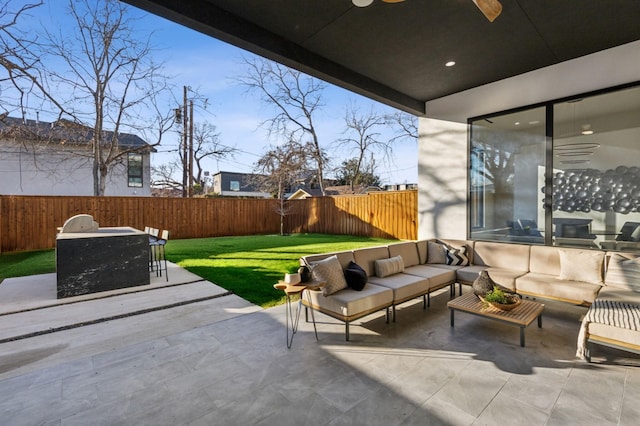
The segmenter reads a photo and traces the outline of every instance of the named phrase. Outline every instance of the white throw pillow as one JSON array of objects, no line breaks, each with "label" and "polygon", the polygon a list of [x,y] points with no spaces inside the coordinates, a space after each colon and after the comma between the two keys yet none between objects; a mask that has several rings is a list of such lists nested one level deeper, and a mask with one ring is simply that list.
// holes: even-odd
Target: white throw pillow
[{"label": "white throw pillow", "polygon": [[579,250],[568,250],[558,249],[559,253],[561,269],[559,279],[564,280],[579,281],[603,285],[603,271],[604,253],[599,251]]},{"label": "white throw pillow", "polygon": [[347,283],[345,279],[343,270],[337,256],[333,255],[323,260],[311,263],[311,269],[313,280],[323,282],[326,284],[321,288],[324,296],[328,296],[341,290],[347,288]]},{"label": "white throw pillow", "polygon": [[394,257],[383,259],[375,260],[375,272],[377,277],[384,277],[400,273],[404,271],[404,263],[402,257],[398,255]]}]

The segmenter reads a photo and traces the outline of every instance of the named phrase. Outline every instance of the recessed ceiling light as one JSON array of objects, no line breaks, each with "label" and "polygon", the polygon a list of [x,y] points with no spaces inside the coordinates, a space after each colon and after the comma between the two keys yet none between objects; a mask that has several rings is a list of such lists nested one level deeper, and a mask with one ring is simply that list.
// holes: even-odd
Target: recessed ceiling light
[{"label": "recessed ceiling light", "polygon": [[519,126],[520,124],[520,122],[515,122],[514,124],[515,126]]},{"label": "recessed ceiling light", "polygon": [[581,133],[583,135],[591,135],[595,132],[590,128],[590,124],[586,124],[582,126],[582,130]]},{"label": "recessed ceiling light", "polygon": [[451,67],[455,65],[457,63],[454,61],[449,61],[445,63],[446,68],[447,67]]}]

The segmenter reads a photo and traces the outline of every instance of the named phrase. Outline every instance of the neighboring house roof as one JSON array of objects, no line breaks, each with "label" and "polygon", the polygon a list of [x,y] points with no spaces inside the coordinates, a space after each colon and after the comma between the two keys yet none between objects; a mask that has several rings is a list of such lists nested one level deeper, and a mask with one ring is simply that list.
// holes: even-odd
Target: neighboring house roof
[{"label": "neighboring house roof", "polygon": [[[0,117],[0,138],[11,137],[26,140],[40,140],[50,142],[57,142],[61,144],[89,144],[93,139],[95,133],[92,128],[64,119],[52,123],[47,122],[10,117]],[[157,151],[152,146],[136,135],[125,133],[118,133],[118,140],[119,145],[128,149],[135,149],[148,150],[152,152]],[[103,131],[103,140],[108,141],[112,139],[114,132],[110,131]]]},{"label": "neighboring house roof", "polygon": [[[334,195],[363,195],[372,192],[382,191],[380,187],[372,186],[356,185],[352,191],[350,184],[341,186],[331,186],[325,188],[325,195],[329,196]],[[322,191],[318,188],[311,189],[307,188],[299,188],[286,198],[287,200],[302,199],[322,196]]]}]

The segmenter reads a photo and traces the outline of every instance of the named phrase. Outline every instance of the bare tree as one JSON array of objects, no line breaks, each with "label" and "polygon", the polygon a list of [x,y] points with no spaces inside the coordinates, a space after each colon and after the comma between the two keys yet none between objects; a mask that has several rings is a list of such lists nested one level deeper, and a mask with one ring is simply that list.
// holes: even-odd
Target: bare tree
[{"label": "bare tree", "polygon": [[217,159],[222,159],[234,156],[237,149],[233,147],[226,146],[220,142],[220,134],[216,130],[216,126],[205,122],[194,126],[194,145],[193,149],[195,170],[193,172],[193,180],[204,187],[203,172],[203,161],[210,158]]},{"label": "bare tree", "polygon": [[280,233],[284,236],[284,219],[290,212],[285,197],[285,191],[289,188],[293,187],[308,169],[308,165],[309,159],[307,154],[309,146],[302,145],[294,141],[291,141],[283,145],[274,147],[262,156],[255,165],[254,183],[262,190],[275,194],[278,201],[278,205],[276,211],[280,216]]},{"label": "bare tree", "polygon": [[253,59],[243,58],[242,63],[247,66],[247,73],[236,78],[236,81],[251,91],[260,92],[263,103],[273,106],[275,111],[275,116],[262,123],[267,129],[270,136],[283,140],[295,141],[299,144],[308,144],[310,148],[308,155],[315,161],[317,178],[322,193],[324,194],[324,171],[326,167],[326,157],[320,145],[320,139],[315,125],[314,116],[323,107],[322,98],[323,92],[326,87],[325,83],[302,73],[274,62],[258,58]]},{"label": "bare tree", "polygon": [[[344,133],[346,137],[338,140],[337,144],[342,147],[348,149],[353,156],[353,161],[348,164],[350,171],[353,175],[350,180],[351,190],[354,191],[354,185],[360,182],[360,175],[366,172],[372,174],[373,170],[366,170],[365,166],[370,167],[374,167],[374,155],[382,157],[383,161],[389,162],[393,153],[392,141],[384,140],[380,131],[385,126],[387,122],[385,117],[376,113],[372,107],[367,114],[361,114],[358,108],[355,104],[351,103],[347,107],[344,119],[345,123],[345,129]],[[369,164],[365,164],[367,155],[372,158]]]},{"label": "bare tree", "polygon": [[183,188],[183,184],[181,180],[179,182],[175,177],[182,171],[182,165],[177,159],[168,163],[165,163],[151,168],[151,185],[152,187],[160,190],[166,196],[167,193],[182,193]]},{"label": "bare tree", "polygon": [[0,76],[0,92],[3,101],[0,107],[4,117],[16,111],[24,118],[24,112],[32,93],[38,98],[42,98],[56,107],[59,112],[58,119],[65,111],[64,106],[54,97],[47,90],[46,74],[43,69],[41,53],[42,48],[38,35],[24,28],[26,22],[31,18],[30,12],[43,4],[42,1],[21,5],[17,10],[10,8],[17,3],[6,1],[0,5],[0,68],[3,72]]},{"label": "bare tree", "polygon": [[402,112],[398,111],[393,114],[386,115],[387,124],[393,127],[395,135],[392,140],[393,142],[401,140],[409,140],[415,142],[418,138],[418,126],[417,119],[415,116]]},{"label": "bare tree", "polygon": [[[29,107],[27,95],[39,99],[39,107],[45,105],[57,111],[58,116],[72,122],[80,129],[92,129],[91,154],[94,195],[104,195],[107,176],[115,166],[125,161],[129,153],[149,149],[129,146],[120,140],[124,133],[140,134],[152,146],[159,145],[163,135],[173,124],[173,111],[161,106],[160,97],[171,92],[161,64],[153,63],[152,33],[140,38],[139,22],[127,13],[127,6],[116,0],[69,0],[68,13],[73,19],[75,29],[61,28],[56,32],[46,30],[42,37],[29,43],[17,44],[23,48],[13,56],[14,62],[3,67],[19,77],[11,79],[19,94],[19,107],[23,110]],[[46,64],[56,63],[55,67],[45,67]]]}]

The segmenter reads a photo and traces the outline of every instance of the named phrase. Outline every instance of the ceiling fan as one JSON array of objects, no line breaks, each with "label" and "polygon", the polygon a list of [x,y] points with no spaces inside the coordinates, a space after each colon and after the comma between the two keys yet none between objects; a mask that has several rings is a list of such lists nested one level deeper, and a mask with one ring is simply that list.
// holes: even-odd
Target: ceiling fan
[{"label": "ceiling fan", "polygon": [[[491,23],[499,16],[502,11],[502,7],[501,3],[497,0],[472,0],[473,2],[480,10]],[[358,7],[365,7],[371,5],[373,2],[373,0],[352,0],[353,4]],[[383,2],[388,3],[398,3],[406,0],[382,0]]]}]

